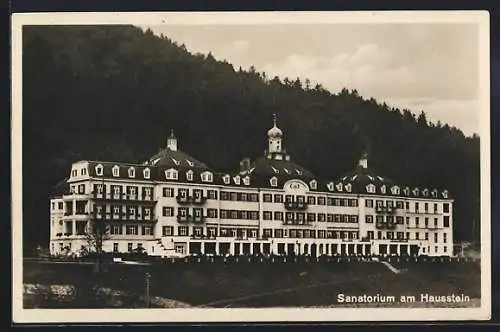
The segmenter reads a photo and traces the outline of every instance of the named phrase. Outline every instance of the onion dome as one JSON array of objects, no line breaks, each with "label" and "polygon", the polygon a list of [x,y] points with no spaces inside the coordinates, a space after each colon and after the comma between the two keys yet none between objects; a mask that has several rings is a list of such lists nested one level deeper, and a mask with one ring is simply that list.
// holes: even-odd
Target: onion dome
[{"label": "onion dome", "polygon": [[275,113],[274,116],[273,120],[274,124],[272,128],[268,130],[268,132],[267,134],[269,138],[279,138],[283,136],[283,132],[278,128],[276,124],[277,122],[277,117]]}]

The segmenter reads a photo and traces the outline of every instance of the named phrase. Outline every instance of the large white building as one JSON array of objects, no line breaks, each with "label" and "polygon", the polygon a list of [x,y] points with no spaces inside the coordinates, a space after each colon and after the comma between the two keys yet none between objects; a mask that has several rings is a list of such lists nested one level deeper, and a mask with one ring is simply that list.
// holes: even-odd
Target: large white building
[{"label": "large white building", "polygon": [[54,255],[72,253],[79,254],[83,247],[90,248],[86,235],[94,223],[104,224],[110,236],[102,245],[105,252],[130,252],[142,248],[150,255],[165,257],[199,254],[239,255],[263,253],[275,254],[338,255],[410,255],[451,256],[453,246],[452,211],[453,201],[446,190],[410,187],[398,184],[373,172],[368,166],[368,157],[365,153],[351,172],[337,180],[323,181],[293,161],[283,147],[283,132],[277,127],[275,118],[274,125],[268,132],[268,147],[264,155],[253,162],[245,158],[240,165],[240,170],[231,174],[215,172],[204,164],[178,149],[178,142],[172,132],[167,141],[167,146],[144,163],[136,164],[94,161],[81,161],[73,163],[68,181],[69,192],[51,199],[50,253]]}]

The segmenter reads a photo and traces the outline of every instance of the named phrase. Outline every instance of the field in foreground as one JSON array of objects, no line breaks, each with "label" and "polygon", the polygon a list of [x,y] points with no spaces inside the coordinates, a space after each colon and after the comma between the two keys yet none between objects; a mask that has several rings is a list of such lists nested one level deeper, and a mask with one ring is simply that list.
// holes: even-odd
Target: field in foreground
[{"label": "field in foreground", "polygon": [[[145,281],[146,272],[150,274],[150,296],[170,303],[169,307],[181,306],[210,307],[294,307],[301,306],[320,307],[347,306],[336,299],[339,294],[359,296],[364,294],[390,296],[412,295],[420,298],[421,293],[439,295],[464,294],[472,300],[468,303],[449,303],[444,306],[476,306],[480,295],[480,271],[478,263],[457,263],[437,262],[401,264],[402,273],[396,274],[380,263],[370,262],[252,264],[240,263],[225,264],[221,263],[132,265],[110,264],[105,273],[95,273],[91,264],[59,263],[25,261],[23,267],[23,284],[36,288],[24,297],[24,308],[48,307],[94,308],[99,307],[144,307]],[[60,301],[64,294],[55,299],[42,291],[51,285],[69,285],[72,301]],[[416,303],[404,305],[397,302],[376,304],[346,304],[350,306],[442,306],[442,303]],[[107,290],[108,300],[104,300],[103,290]],[[109,302],[110,297],[121,301]]]}]

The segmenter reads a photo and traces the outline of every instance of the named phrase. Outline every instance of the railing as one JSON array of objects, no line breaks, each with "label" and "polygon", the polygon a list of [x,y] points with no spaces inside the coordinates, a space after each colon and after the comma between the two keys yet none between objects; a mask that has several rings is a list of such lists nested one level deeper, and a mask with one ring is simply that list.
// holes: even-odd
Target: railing
[{"label": "railing", "polygon": [[89,215],[94,219],[98,220],[113,221],[132,221],[137,222],[135,221],[148,222],[155,222],[158,220],[152,216],[133,215],[126,213],[119,213],[117,214],[110,212],[101,213],[93,212]]},{"label": "railing", "polygon": [[306,226],[311,225],[312,222],[305,220],[289,219],[285,219],[283,222],[284,225],[304,225]]},{"label": "railing", "polygon": [[195,197],[191,196],[185,196],[177,195],[176,198],[178,203],[181,204],[192,204],[201,205],[205,203],[208,197],[204,196]]},{"label": "railing", "polygon": [[119,194],[111,193],[102,193],[92,192],[91,195],[92,198],[98,200],[118,201],[141,202],[155,202],[155,201],[152,195],[138,196],[140,195],[134,194],[129,194],[123,193]]},{"label": "railing", "polygon": [[285,200],[284,204],[286,209],[303,210],[307,209],[308,205],[308,203],[304,201],[289,200]]},{"label": "railing", "polygon": [[397,208],[393,206],[384,206],[378,205],[375,207],[375,211],[378,213],[386,213],[391,214],[395,212]]},{"label": "railing", "polygon": [[387,223],[388,222],[376,222],[376,225],[375,225],[377,229],[394,229],[396,228],[396,224],[391,222]]},{"label": "railing", "polygon": [[192,239],[196,239],[209,240],[216,240],[217,237],[213,235],[206,235],[202,234],[198,235],[193,234],[189,237]]}]

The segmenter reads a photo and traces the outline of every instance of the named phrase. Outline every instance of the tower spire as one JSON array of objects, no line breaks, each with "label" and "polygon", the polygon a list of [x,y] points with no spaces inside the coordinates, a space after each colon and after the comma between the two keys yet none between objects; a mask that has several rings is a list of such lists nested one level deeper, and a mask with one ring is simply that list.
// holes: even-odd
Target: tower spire
[{"label": "tower spire", "polygon": [[277,113],[275,113],[277,112],[273,113],[273,121],[274,127],[277,127]]}]

